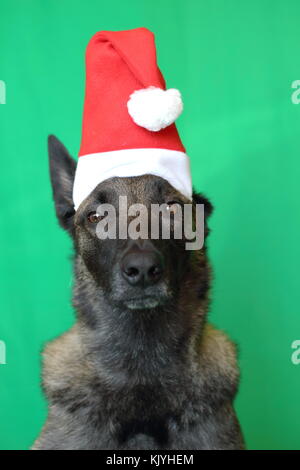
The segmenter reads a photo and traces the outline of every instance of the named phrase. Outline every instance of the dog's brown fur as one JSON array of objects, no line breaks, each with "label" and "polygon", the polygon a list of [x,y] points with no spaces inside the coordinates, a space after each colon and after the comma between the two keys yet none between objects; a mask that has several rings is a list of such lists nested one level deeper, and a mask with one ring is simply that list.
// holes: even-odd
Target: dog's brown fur
[{"label": "dog's brown fur", "polygon": [[[58,338],[47,345],[43,354],[43,384],[46,395],[50,399],[58,393],[71,386],[76,394],[76,389],[82,389],[94,380],[96,372],[88,358],[88,355],[84,345],[84,330],[77,323],[73,328]],[[197,372],[201,378],[203,386],[211,381],[212,377],[224,387],[224,379],[228,381],[228,387],[236,388],[239,376],[236,354],[236,347],[232,341],[230,341],[226,334],[220,330],[215,329],[211,324],[205,324],[204,330],[194,353],[198,360],[198,368]]]},{"label": "dog's brown fur", "polygon": [[[75,215],[72,211],[71,191],[75,167],[65,150],[55,138],[50,142],[51,172],[57,213],[60,223],[73,237],[76,252],[75,271],[74,306],[77,312],[78,321],[72,329],[48,345],[44,351],[43,385],[49,404],[49,417],[33,449],[243,449],[244,443],[232,403],[237,391],[239,376],[235,347],[225,334],[206,323],[209,300],[210,271],[205,244],[201,250],[187,253],[180,244],[157,240],[157,245],[165,257],[165,270],[163,282],[168,286],[168,301],[153,309],[130,311],[121,303],[131,291],[120,280],[118,254],[124,249],[117,243],[99,241],[86,221],[86,216],[99,200],[99,194],[106,194],[113,199],[114,195],[127,194],[130,204],[136,202],[148,205],[157,199],[170,200],[181,198],[165,180],[149,175],[133,178],[117,178],[103,182],[81,206]],[[212,209],[209,202],[201,196],[194,195],[195,202],[205,203],[206,219]],[[157,284],[156,295],[164,295]]]}]

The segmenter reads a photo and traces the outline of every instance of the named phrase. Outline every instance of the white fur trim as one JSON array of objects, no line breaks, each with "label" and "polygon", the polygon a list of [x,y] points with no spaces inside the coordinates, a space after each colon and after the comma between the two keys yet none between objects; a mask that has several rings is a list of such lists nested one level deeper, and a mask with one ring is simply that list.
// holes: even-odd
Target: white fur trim
[{"label": "white fur trim", "polygon": [[165,90],[151,86],[150,87],[138,90],[131,94],[127,104],[128,111],[134,122],[138,125],[145,128],[150,131],[159,131],[164,128],[175,122],[175,121],[183,111],[183,105],[180,92],[176,89],[171,89]]},{"label": "white fur trim", "polygon": [[159,176],[165,179],[176,189],[189,199],[192,199],[192,187],[189,158],[184,152],[162,149],[147,149],[129,149],[107,152],[86,155],[79,157],[75,178],[73,190],[73,199],[76,211],[84,200],[95,189],[98,184],[107,179],[113,177],[127,177],[138,176],[148,174]]}]

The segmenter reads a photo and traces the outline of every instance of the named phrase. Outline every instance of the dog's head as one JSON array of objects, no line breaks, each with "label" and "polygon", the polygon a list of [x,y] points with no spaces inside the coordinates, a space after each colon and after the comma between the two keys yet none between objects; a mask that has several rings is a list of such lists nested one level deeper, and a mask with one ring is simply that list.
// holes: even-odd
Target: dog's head
[{"label": "dog's head", "polygon": [[[72,197],[72,193],[76,164],[65,148],[55,137],[51,136],[49,140],[50,173],[57,216],[60,224],[73,238],[77,255],[81,258],[87,270],[111,304],[132,310],[154,309],[165,304],[172,305],[177,296],[184,277],[193,263],[194,252],[187,250],[184,235],[177,240],[172,236],[175,213],[183,207],[188,201],[161,177],[150,175],[126,178],[111,178],[99,184],[75,212]],[[123,237],[120,232],[120,216],[127,229],[130,223],[140,225],[127,211],[133,204],[140,204],[149,211],[147,217],[148,225],[147,232],[148,236],[136,239],[131,236]],[[166,212],[171,211],[170,239],[163,239],[161,228],[161,216],[158,236],[151,237],[151,208],[153,204],[162,206]],[[106,223],[111,222],[112,231],[116,233],[115,237],[110,236],[105,239],[99,235],[99,223],[104,219],[98,208],[109,204],[113,209],[111,215],[106,211]],[[193,194],[193,204],[204,204],[205,218],[212,212],[212,206],[203,196]],[[127,199],[126,216],[126,220],[121,213],[120,196]],[[114,220],[109,219],[113,216]]]}]

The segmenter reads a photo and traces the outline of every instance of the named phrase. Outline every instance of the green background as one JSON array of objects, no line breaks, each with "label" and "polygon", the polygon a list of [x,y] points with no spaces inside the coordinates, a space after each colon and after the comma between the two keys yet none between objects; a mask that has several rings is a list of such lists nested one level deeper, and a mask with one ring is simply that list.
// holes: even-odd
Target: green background
[{"label": "green background", "polygon": [[0,286],[0,338],[7,344],[7,365],[0,365],[0,449],[27,449],[36,437],[46,417],[46,406],[39,387],[40,351],[45,342],[65,331],[74,322],[70,302],[72,279],[70,259],[71,243],[56,223],[51,196],[46,149],[47,133],[57,134],[75,156],[79,148],[84,85],[84,53],[87,42],[96,31],[127,29],[145,26],[155,31],[160,65],[170,87],[180,88],[184,98],[185,110],[177,124],[192,161],[194,185],[211,199],[216,209],[211,221],[210,251],[215,273],[211,319],[216,325],[228,332],[240,347],[241,384],[236,406],[249,449],[300,449],[299,427],[300,421],[300,367],[291,363],[291,342],[300,338],[299,293],[300,242],[299,195],[300,165],[299,152],[300,106],[291,103],[292,82],[300,77],[300,4],[298,0],[254,0],[250,1],[210,0],[139,0],[106,2],[97,0],[0,0],[0,77],[7,85],[7,103],[0,106],[0,228],[1,265]]}]

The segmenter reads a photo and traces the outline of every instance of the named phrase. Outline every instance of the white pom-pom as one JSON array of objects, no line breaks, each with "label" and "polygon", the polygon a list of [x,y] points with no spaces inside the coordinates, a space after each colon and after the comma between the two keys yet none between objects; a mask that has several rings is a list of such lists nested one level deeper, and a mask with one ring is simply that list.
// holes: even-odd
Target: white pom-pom
[{"label": "white pom-pom", "polygon": [[158,131],[174,123],[183,110],[183,105],[180,92],[176,89],[163,90],[163,89],[151,86],[151,87],[138,90],[131,94],[127,104],[128,111],[134,122],[138,125],[145,128],[150,131]]}]

